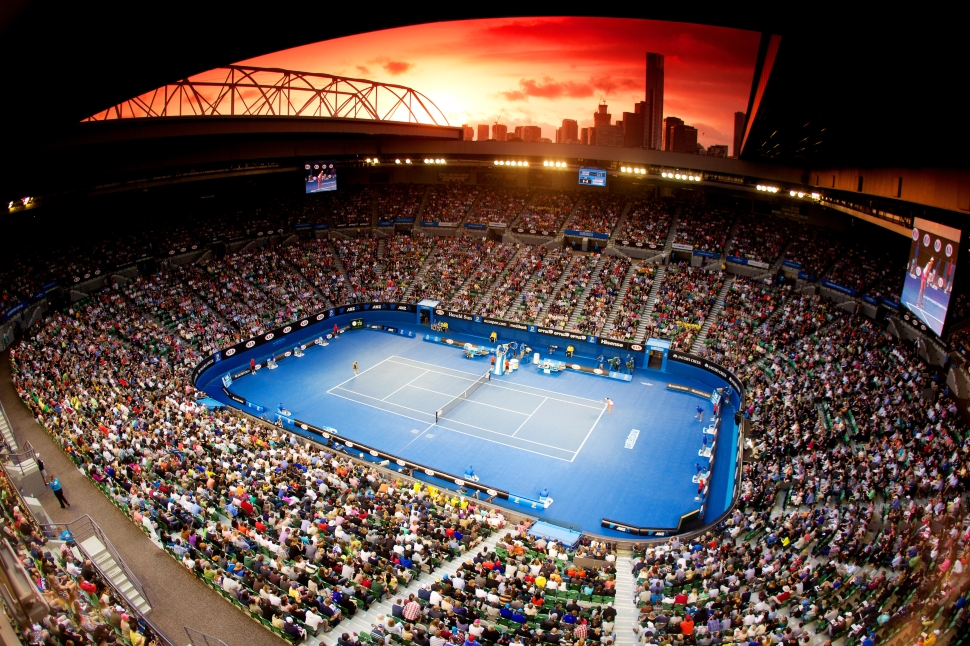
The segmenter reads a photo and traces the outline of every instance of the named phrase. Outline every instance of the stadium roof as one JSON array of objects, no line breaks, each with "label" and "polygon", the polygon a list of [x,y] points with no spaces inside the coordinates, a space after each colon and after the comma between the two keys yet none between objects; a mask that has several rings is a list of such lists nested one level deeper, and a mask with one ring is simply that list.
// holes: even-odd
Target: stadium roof
[{"label": "stadium roof", "polygon": [[[956,75],[956,67],[963,58],[958,30],[963,21],[882,9],[878,18],[849,18],[817,12],[793,17],[773,9],[745,8],[651,7],[636,13],[614,6],[611,16],[705,23],[782,36],[760,96],[743,158],[801,166],[836,165],[963,166],[968,137],[960,116],[963,83]],[[196,4],[190,9],[152,3],[106,3],[54,5],[33,0],[13,0],[0,6],[0,49],[7,100],[0,102],[3,127],[0,144],[18,156],[7,156],[4,182],[16,180],[16,172],[36,172],[36,165],[23,161],[86,117],[149,90],[199,72],[298,45],[351,34],[426,22],[506,16],[511,8],[470,10],[415,6],[389,7],[363,14],[353,5],[341,4],[223,5]]]}]

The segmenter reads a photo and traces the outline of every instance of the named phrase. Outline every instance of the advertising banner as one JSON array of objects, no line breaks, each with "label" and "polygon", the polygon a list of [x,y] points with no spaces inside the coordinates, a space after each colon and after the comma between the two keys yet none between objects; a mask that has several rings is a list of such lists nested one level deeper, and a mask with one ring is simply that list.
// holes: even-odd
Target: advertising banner
[{"label": "advertising banner", "polygon": [[852,296],[857,296],[857,290],[847,287],[824,279],[820,281],[821,286]]},{"label": "advertising banner", "polygon": [[592,238],[603,239],[608,239],[610,234],[606,233],[602,233],[589,231],[584,231],[568,229],[564,231],[564,235],[571,236]]},{"label": "advertising banner", "polygon": [[743,385],[736,375],[722,366],[697,355],[682,352],[675,350],[670,350],[668,354],[668,360],[688,364],[698,367],[714,374],[728,382],[740,397],[744,391]]}]

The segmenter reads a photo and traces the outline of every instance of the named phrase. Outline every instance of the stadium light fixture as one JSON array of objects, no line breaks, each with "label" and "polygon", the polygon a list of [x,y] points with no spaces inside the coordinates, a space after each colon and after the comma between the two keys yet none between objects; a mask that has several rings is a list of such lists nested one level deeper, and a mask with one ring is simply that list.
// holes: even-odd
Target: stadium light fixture
[{"label": "stadium light fixture", "polygon": [[811,198],[816,201],[820,200],[821,196],[820,193],[814,192],[811,194]]},{"label": "stadium light fixture", "polygon": [[402,163],[400,159],[395,159],[395,163],[397,164],[401,164]]},{"label": "stadium light fixture", "polygon": [[411,160],[409,159],[405,159],[405,163],[407,164],[411,164]]}]

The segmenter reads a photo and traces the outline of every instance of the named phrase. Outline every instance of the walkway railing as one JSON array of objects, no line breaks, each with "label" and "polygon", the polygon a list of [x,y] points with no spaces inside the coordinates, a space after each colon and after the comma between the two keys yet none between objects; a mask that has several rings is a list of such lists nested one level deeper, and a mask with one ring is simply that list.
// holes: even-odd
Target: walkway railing
[{"label": "walkway railing", "polygon": [[138,579],[127,565],[124,560],[103,531],[93,520],[90,516],[85,515],[67,523],[44,524],[40,526],[48,539],[60,540],[65,530],[70,532],[71,538],[92,562],[95,567],[106,581],[124,598],[125,594],[117,588],[98,563],[94,562],[94,555],[87,553],[82,544],[85,540],[93,536],[101,542],[138,593],[151,605],[151,600]]}]

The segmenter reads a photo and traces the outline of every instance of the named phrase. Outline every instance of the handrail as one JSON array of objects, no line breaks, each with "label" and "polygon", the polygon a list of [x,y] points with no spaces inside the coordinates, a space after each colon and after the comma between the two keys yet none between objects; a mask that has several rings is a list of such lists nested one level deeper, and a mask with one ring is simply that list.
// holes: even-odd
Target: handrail
[{"label": "handrail", "polygon": [[33,460],[36,465],[37,455],[35,450],[29,442],[25,442],[24,450],[16,453],[0,453],[0,460],[3,464],[5,469],[9,471],[16,469],[19,473],[21,477],[25,477],[25,463]]},{"label": "handrail", "polygon": [[220,639],[198,630],[185,626],[184,629],[189,640],[189,646],[229,646],[226,642]]},{"label": "handrail", "polygon": [[[83,552],[84,550],[81,544],[83,540],[91,536],[97,537],[105,547],[138,593],[151,605],[151,601],[139,580],[127,565],[117,550],[100,527],[89,515],[86,514],[76,519],[65,523],[40,524],[42,529],[48,538],[58,539],[65,529],[71,533],[72,539]],[[101,567],[93,561],[92,556],[85,551],[86,555],[105,580],[123,597],[125,596],[105,574]]]}]

